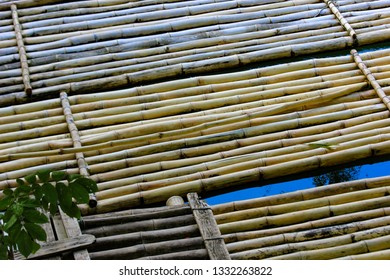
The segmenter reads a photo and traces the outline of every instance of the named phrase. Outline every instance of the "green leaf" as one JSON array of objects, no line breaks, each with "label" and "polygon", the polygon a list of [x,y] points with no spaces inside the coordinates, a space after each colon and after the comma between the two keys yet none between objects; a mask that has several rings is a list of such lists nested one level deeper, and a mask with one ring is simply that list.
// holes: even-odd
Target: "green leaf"
[{"label": "green leaf", "polygon": [[72,196],[76,199],[78,203],[88,203],[89,199],[89,194],[87,190],[81,185],[77,183],[77,181],[70,183],[69,186],[72,192]]},{"label": "green leaf", "polygon": [[55,180],[57,182],[63,180],[67,178],[67,173],[62,171],[53,171],[51,174],[53,180]]},{"label": "green leaf", "polygon": [[7,260],[8,258],[8,249],[7,245],[2,243],[1,241],[0,243],[0,260]]},{"label": "green leaf", "polygon": [[14,199],[15,198],[11,197],[7,196],[9,197],[3,197],[0,201],[0,211],[4,211],[5,210],[13,203]]},{"label": "green leaf", "polygon": [[27,258],[32,252],[33,250],[33,243],[35,243],[28,234],[25,230],[22,230],[19,235],[16,241],[17,246],[20,253]]},{"label": "green leaf", "polygon": [[16,215],[12,215],[12,216],[4,225],[4,231],[7,232],[8,232],[9,229],[18,221],[18,217]]},{"label": "green leaf", "polygon": [[70,207],[63,208],[61,205],[61,209],[70,217],[79,219],[81,218],[81,214],[80,210],[74,202],[73,201]]},{"label": "green leaf", "polygon": [[38,225],[34,223],[25,223],[24,226],[27,231],[32,238],[38,240],[42,241],[46,241],[47,237],[46,233],[41,226]]},{"label": "green leaf", "polygon": [[33,199],[27,198],[20,202],[20,204],[25,208],[35,208],[33,209],[40,207],[41,205],[38,201]]},{"label": "green leaf", "polygon": [[15,243],[16,241],[16,240],[21,232],[22,228],[22,224],[19,222],[18,222],[14,224],[8,231],[10,243],[9,244]]},{"label": "green leaf", "polygon": [[83,177],[76,179],[75,182],[81,185],[90,193],[94,193],[98,191],[98,188],[96,182],[91,179]]},{"label": "green leaf", "polygon": [[70,182],[82,177],[80,174],[69,174],[67,179],[68,181],[69,182]]},{"label": "green leaf", "polygon": [[44,183],[42,186],[42,191],[44,195],[47,199],[49,202],[49,203],[57,205],[58,197],[58,193],[56,189],[52,184],[48,183]]},{"label": "green leaf", "polygon": [[16,178],[16,181],[19,187],[20,186],[24,186],[26,184],[24,180],[23,182],[23,180],[18,178],[17,180]]},{"label": "green leaf", "polygon": [[15,203],[11,205],[9,209],[11,211],[18,217],[20,217],[22,215],[23,211],[23,206],[19,203]]},{"label": "green leaf", "polygon": [[57,183],[56,186],[56,188],[58,196],[59,203],[62,209],[63,208],[67,208],[71,207],[72,201],[72,193],[69,187],[62,183]]},{"label": "green leaf", "polygon": [[12,196],[14,192],[12,189],[8,188],[6,188],[6,190],[5,188],[3,192],[4,194],[4,195],[8,196]]},{"label": "green leaf", "polygon": [[48,182],[50,179],[50,170],[41,170],[37,172],[37,175],[41,181],[42,182]]},{"label": "green leaf", "polygon": [[37,179],[35,174],[31,174],[29,175],[28,175],[25,177],[24,178],[27,182],[31,184],[35,183]]},{"label": "green leaf", "polygon": [[24,217],[28,222],[35,223],[43,224],[48,222],[48,218],[46,216],[35,209],[24,209],[23,213]]},{"label": "green leaf", "polygon": [[31,190],[31,187],[28,185],[24,185],[22,186],[18,186],[15,191],[15,193],[14,191],[15,196],[20,196],[20,194],[30,194]]}]

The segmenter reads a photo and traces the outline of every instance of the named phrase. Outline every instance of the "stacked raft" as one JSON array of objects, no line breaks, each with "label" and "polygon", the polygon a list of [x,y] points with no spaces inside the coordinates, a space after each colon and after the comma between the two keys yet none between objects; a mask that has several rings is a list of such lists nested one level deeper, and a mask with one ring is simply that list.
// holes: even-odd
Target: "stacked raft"
[{"label": "stacked raft", "polygon": [[19,8],[3,2],[0,8],[0,105],[8,105],[27,101],[29,96],[44,99],[58,95],[60,91],[75,94],[122,86],[132,86],[142,83],[187,75],[197,75],[212,71],[228,69],[261,61],[334,50],[386,41],[390,38],[388,26],[390,19],[389,0],[372,1],[354,0],[327,1],[311,0],[290,1],[270,0],[265,1],[243,0],[209,0],[187,1],[160,0],[132,1],[104,0],[100,1],[83,1],[49,5],[44,2],[36,7],[34,1],[20,1]]},{"label": "stacked raft", "polygon": [[[390,176],[354,181],[266,197],[217,205],[211,207],[226,247],[231,259],[241,260],[254,259],[285,259],[289,260],[306,259],[351,259],[362,260],[390,258]],[[180,207],[165,207],[138,209],[88,216],[82,222],[84,234],[93,234],[98,241],[88,249],[91,259],[135,259],[139,258],[156,259],[207,259],[208,255],[196,224],[189,225],[194,219],[189,206],[184,205]],[[177,215],[172,220],[173,212]],[[171,241],[172,236],[176,242]],[[184,210],[187,215],[185,220]]]},{"label": "stacked raft", "polygon": [[[0,130],[2,134],[0,148],[0,188],[15,185],[15,179],[44,168],[77,173],[83,168],[88,170],[90,177],[98,183],[97,208],[83,210],[85,214],[96,211],[100,213],[135,207],[145,204],[161,203],[173,195],[185,196],[189,192],[207,193],[211,191],[227,189],[251,182],[267,182],[267,180],[385,155],[390,153],[388,97],[390,72],[389,49],[360,54],[354,52],[345,56],[309,60],[232,73],[181,79],[128,89],[67,97],[65,93],[60,98],[0,108]],[[365,69],[366,76],[360,68]]]},{"label": "stacked raft", "polygon": [[[362,52],[360,46],[389,41],[390,1],[341,0],[337,1],[303,0],[282,1],[278,0],[202,0],[192,1],[158,0],[128,1],[123,0],[73,1],[65,3],[53,0],[0,1],[0,198],[5,187],[16,187],[16,179],[42,169],[61,170],[90,177],[98,183],[99,190],[93,198],[98,207],[80,206],[86,221],[85,233],[95,235],[98,241],[88,253],[91,258],[188,258],[193,252],[199,258],[207,258],[207,244],[193,227],[189,236],[167,234],[163,241],[156,237],[154,230],[180,232],[184,227],[196,225],[186,205],[176,212],[169,208],[133,210],[119,214],[115,211],[163,203],[174,194],[184,197],[193,191],[205,197],[215,191],[228,191],[255,182],[262,185],[273,180],[367,160],[376,160],[390,155],[390,98],[390,49]],[[229,255],[233,259],[294,258],[388,258],[388,177],[217,206],[213,209]],[[344,52],[338,56],[310,59],[268,66],[278,59],[336,50]],[[170,219],[166,229],[148,228],[149,219],[158,224]],[[159,245],[177,243],[179,248]],[[138,222],[135,233],[128,232]],[[104,222],[113,226],[100,228]],[[115,239],[125,242],[125,249]]]}]

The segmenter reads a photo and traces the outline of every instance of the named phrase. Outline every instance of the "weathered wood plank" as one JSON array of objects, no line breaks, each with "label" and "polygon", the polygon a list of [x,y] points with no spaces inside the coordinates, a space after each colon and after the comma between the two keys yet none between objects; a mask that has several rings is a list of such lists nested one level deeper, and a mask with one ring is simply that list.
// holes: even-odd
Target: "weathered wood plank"
[{"label": "weathered wood plank", "polygon": [[[70,238],[73,237],[77,237],[81,235],[81,230],[76,219],[68,217],[60,208],[60,215],[62,219],[66,233]],[[81,250],[73,252],[73,253],[75,260],[90,260],[89,254],[87,250],[83,249],[85,250]]]},{"label": "weathered wood plank", "polygon": [[43,244],[41,248],[34,254],[28,257],[28,259],[47,258],[57,255],[64,252],[68,252],[74,250],[79,250],[87,247],[91,244],[95,242],[96,238],[92,235],[86,235],[82,235],[71,238],[55,241],[50,242]]},{"label": "weathered wood plank", "polygon": [[211,209],[209,205],[199,199],[197,193],[189,193],[187,196],[190,206],[193,211],[193,214],[197,223],[202,237],[209,255],[210,259],[215,260],[230,260],[230,256],[220,232],[214,217]]}]

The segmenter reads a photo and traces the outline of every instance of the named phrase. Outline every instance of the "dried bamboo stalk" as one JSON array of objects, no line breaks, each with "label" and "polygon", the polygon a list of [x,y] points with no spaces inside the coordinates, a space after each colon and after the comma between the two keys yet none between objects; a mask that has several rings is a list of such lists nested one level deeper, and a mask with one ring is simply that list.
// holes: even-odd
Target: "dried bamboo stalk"
[{"label": "dried bamboo stalk", "polygon": [[382,217],[361,221],[331,226],[322,228],[318,228],[296,232],[292,232],[277,234],[277,235],[238,241],[227,244],[227,247],[230,253],[246,251],[258,248],[269,247],[289,243],[294,243],[333,237],[346,234],[350,234],[361,231],[390,225],[390,221],[388,217]]},{"label": "dried bamboo stalk", "polygon": [[390,111],[390,100],[389,98],[383,90],[371,72],[364,63],[362,59],[356,50],[352,49],[354,50],[351,50],[351,54],[353,57],[355,62],[359,68],[363,73],[382,101],[387,107]]},{"label": "dried bamboo stalk", "polygon": [[383,250],[374,252],[364,253],[356,255],[350,255],[345,257],[335,258],[338,260],[386,260],[390,259],[390,249],[387,249]]},{"label": "dried bamboo stalk", "polygon": [[389,249],[390,245],[390,236],[384,236],[366,240],[359,241],[351,244],[337,246],[333,248],[327,248],[315,250],[305,251],[289,254],[271,258],[269,259],[285,259],[283,260],[292,259],[330,259],[352,255],[368,253],[373,252],[380,251],[384,249]]},{"label": "dried bamboo stalk", "polygon": [[30,76],[28,63],[26,49],[23,40],[22,33],[22,29],[20,24],[18,15],[17,6],[14,4],[12,4],[11,7],[13,23],[16,36],[16,40],[17,42],[20,60],[22,71],[22,76],[24,85],[24,89],[28,97],[32,95],[32,87],[30,81]]},{"label": "dried bamboo stalk", "polygon": [[133,246],[139,244],[144,244],[160,242],[170,240],[189,238],[195,237],[199,237],[200,235],[197,225],[191,225],[187,226],[183,226],[179,228],[166,229],[140,232],[128,233],[123,234],[97,238],[95,243],[88,248],[88,252],[94,252],[118,248],[125,247]]},{"label": "dried bamboo stalk", "polygon": [[348,22],[343,16],[335,5],[332,0],[323,0],[328,6],[332,12],[337,18],[340,22],[341,24],[351,37],[355,40],[357,39],[357,35],[356,33]]},{"label": "dried bamboo stalk", "polygon": [[382,227],[359,231],[354,233],[334,237],[295,243],[287,243],[279,245],[261,248],[232,254],[232,259],[262,259],[274,257],[281,258],[285,255],[290,255],[299,252],[297,253],[313,250],[324,250],[336,247],[336,251],[338,246],[348,246],[356,242],[368,242],[372,239],[377,238],[384,237],[389,234],[390,226]]},{"label": "dried bamboo stalk", "polygon": [[390,208],[386,207],[384,208],[369,210],[365,210],[358,212],[316,220],[307,222],[267,229],[244,232],[237,232],[229,234],[223,235],[226,243],[235,242],[253,239],[257,238],[270,237],[274,235],[292,233],[307,230],[314,230],[319,229],[325,227],[333,227],[339,225],[355,222],[368,221],[372,219],[382,218],[387,216],[390,210]]},{"label": "dried bamboo stalk", "polygon": [[[73,143],[73,148],[78,148],[82,147],[81,142],[80,136],[76,124],[75,124],[69,101],[66,92],[60,92],[60,98],[64,114]],[[75,154],[76,159],[79,170],[80,175],[87,177],[90,175],[88,170],[88,166],[83,153],[81,152]],[[96,207],[97,203],[96,195],[90,193],[89,206],[92,207]]]},{"label": "dried bamboo stalk", "polygon": [[119,248],[96,252],[91,252],[90,255],[92,260],[103,259],[132,259],[150,256],[172,253],[172,252],[200,249],[204,248],[203,241],[201,237],[191,237],[193,238],[179,239],[170,241],[166,241],[153,243],[142,244],[129,247]]}]

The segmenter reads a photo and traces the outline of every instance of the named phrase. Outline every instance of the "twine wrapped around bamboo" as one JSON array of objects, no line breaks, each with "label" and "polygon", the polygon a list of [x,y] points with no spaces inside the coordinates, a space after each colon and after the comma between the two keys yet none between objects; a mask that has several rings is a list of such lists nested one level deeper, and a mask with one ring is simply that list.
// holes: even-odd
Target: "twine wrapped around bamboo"
[{"label": "twine wrapped around bamboo", "polygon": [[32,88],[30,82],[30,76],[28,62],[26,53],[26,49],[24,45],[21,26],[19,22],[17,7],[15,4],[12,4],[11,7],[13,22],[16,35],[16,37],[19,53],[20,60],[22,71],[22,76],[24,85],[24,89],[27,95],[30,96],[32,95]]}]

